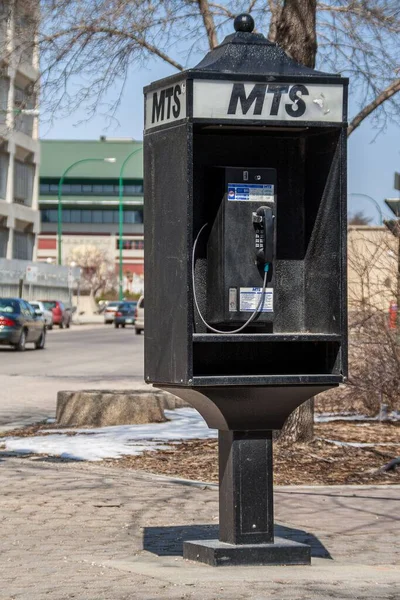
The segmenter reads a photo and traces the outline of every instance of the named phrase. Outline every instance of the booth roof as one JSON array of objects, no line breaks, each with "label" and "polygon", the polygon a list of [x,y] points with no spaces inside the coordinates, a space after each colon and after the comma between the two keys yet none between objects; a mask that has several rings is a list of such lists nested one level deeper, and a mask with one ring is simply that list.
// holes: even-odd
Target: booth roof
[{"label": "booth roof", "polygon": [[191,71],[199,71],[256,75],[288,76],[303,77],[331,77],[337,79],[339,75],[326,73],[312,69],[298,63],[288,56],[280,46],[267,40],[262,34],[245,31],[237,31],[224,39],[222,43],[208,53]]}]

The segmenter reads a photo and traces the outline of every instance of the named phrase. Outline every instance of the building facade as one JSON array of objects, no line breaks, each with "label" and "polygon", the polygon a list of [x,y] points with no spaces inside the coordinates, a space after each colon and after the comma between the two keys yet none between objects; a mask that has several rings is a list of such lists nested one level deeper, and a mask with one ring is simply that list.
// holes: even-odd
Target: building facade
[{"label": "building facade", "polygon": [[0,2],[0,59],[1,63],[0,80],[0,258],[31,260],[35,258],[37,235],[40,229],[40,216],[38,208],[38,172],[40,152],[38,137],[37,99],[35,87],[39,72],[38,55],[35,43],[35,17],[31,12],[22,0],[18,2]]},{"label": "building facade", "polygon": [[348,303],[349,313],[358,313],[362,311],[375,312],[377,311],[387,313],[391,303],[396,303],[400,292],[399,288],[398,273],[400,261],[398,240],[385,226],[371,226],[355,225],[348,228]]},{"label": "building facade", "polygon": [[[103,250],[118,270],[119,258],[119,178],[123,167],[123,194],[122,198],[123,214],[123,235],[122,239],[123,257],[124,289],[139,290],[143,279],[143,166],[142,143],[129,138],[111,138],[101,137],[98,141],[76,140],[41,140],[40,198],[41,232],[39,238],[37,258],[41,261],[58,262],[58,225],[61,224],[61,250],[62,264],[70,265],[73,248],[95,246]],[[61,216],[58,212],[58,195],[60,179],[68,168],[61,190]]]}]

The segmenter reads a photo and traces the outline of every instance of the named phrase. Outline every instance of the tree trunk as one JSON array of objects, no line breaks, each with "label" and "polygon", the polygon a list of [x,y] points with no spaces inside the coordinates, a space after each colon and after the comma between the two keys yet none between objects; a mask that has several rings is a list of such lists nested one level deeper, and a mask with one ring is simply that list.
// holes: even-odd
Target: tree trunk
[{"label": "tree trunk", "polygon": [[314,436],[314,398],[312,398],[305,402],[289,416],[285,423],[283,428],[277,438],[282,441],[291,443],[298,442],[308,442],[312,440]]},{"label": "tree trunk", "polygon": [[283,7],[274,26],[276,31],[274,40],[282,47],[289,56],[298,62],[310,68],[314,68],[317,49],[316,20],[316,0],[285,0]]},{"label": "tree trunk", "polygon": [[[291,58],[308,67],[314,68],[317,51],[316,16],[316,0],[285,0],[282,8],[271,22],[270,32],[275,41],[280,45]],[[285,424],[279,437],[282,441],[295,442],[303,442],[312,441],[314,434],[314,399],[311,398],[290,415]]]}]

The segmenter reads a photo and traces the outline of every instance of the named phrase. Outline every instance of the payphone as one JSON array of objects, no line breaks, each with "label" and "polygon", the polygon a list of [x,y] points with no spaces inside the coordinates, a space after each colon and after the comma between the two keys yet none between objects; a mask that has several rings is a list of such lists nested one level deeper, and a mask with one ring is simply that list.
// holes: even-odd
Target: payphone
[{"label": "payphone", "polygon": [[219,430],[220,516],[220,539],[185,542],[184,557],[213,564],[310,564],[310,547],[285,540],[274,540],[273,517],[272,430],[281,429],[290,413],[309,398],[344,383],[347,373],[346,198],[347,81],[339,75],[319,72],[296,63],[280,47],[254,31],[253,17],[241,14],[234,20],[235,31],[194,67],[145,87],[144,192],[146,323],[145,332],[145,380],[184,399],[199,411],[209,426]]},{"label": "payphone", "polygon": [[208,224],[209,234],[207,244],[207,325],[224,327],[223,332],[235,331],[231,326],[241,325],[240,331],[244,331],[243,322],[248,327],[265,328],[265,324],[273,320],[274,309],[273,296],[277,183],[275,169],[246,167],[238,168],[229,167],[216,169],[212,181],[218,183],[210,194],[211,206],[209,210],[211,223]]}]

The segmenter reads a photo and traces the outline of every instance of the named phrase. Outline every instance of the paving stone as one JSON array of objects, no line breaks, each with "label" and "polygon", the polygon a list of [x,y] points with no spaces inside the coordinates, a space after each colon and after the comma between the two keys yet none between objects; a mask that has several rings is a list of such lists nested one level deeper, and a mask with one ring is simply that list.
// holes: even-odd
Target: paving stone
[{"label": "paving stone", "polygon": [[82,600],[147,600],[153,599],[240,600],[274,599],[281,600],[355,600],[396,600],[400,597],[399,486],[284,487],[276,489],[275,500],[277,533],[281,536],[311,543],[314,562],[311,567],[233,568],[213,568],[182,560],[182,540],[217,537],[218,495],[214,489],[182,485],[165,478],[93,464],[48,462],[35,459],[2,458],[0,453],[0,506],[1,524],[0,547],[0,600],[63,600],[75,598]]}]

